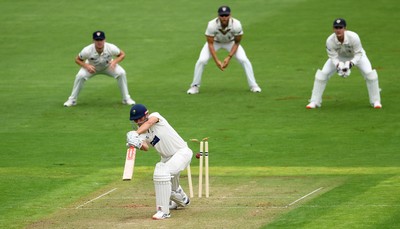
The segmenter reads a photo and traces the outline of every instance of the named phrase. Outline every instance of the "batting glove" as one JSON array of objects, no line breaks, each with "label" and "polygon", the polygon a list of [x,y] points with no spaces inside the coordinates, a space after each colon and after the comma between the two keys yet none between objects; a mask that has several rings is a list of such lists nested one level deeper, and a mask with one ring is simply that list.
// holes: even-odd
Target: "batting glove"
[{"label": "batting glove", "polygon": [[142,147],[143,141],[139,136],[137,132],[135,131],[129,131],[127,134],[127,145],[128,147],[133,146],[138,149],[140,149]]},{"label": "batting glove", "polygon": [[136,137],[134,138],[128,139],[127,143],[127,147],[131,147],[132,146],[138,149],[140,149],[142,147],[143,143],[143,142],[140,138]]},{"label": "batting glove", "polygon": [[130,137],[136,137],[140,135],[136,132],[138,131],[129,131],[127,134],[128,139]]}]

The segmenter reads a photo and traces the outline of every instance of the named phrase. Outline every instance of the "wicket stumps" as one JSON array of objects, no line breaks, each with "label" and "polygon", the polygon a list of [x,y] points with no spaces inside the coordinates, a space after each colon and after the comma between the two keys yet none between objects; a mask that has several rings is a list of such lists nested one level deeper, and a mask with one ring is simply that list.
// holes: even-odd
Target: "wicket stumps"
[{"label": "wicket stumps", "polygon": [[188,184],[189,188],[189,193],[191,198],[195,197],[194,196],[193,192],[193,188],[192,179],[191,172],[190,163],[187,167]]},{"label": "wicket stumps", "polygon": [[205,195],[207,199],[209,196],[209,161],[208,157],[209,153],[208,142],[208,137],[207,137],[205,138],[204,138],[200,141],[196,139],[189,139],[194,142],[199,142],[200,146],[199,155],[200,153],[199,162],[199,184],[198,197],[200,198],[202,197],[203,185],[203,158],[204,156],[205,172]]}]

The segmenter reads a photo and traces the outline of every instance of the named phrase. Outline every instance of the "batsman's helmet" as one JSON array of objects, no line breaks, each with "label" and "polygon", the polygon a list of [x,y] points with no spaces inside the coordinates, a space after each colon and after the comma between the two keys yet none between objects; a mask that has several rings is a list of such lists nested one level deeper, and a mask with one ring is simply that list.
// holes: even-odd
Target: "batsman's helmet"
[{"label": "batsman's helmet", "polygon": [[131,121],[139,119],[146,115],[148,112],[147,108],[144,105],[140,104],[135,104],[130,110],[130,119]]}]

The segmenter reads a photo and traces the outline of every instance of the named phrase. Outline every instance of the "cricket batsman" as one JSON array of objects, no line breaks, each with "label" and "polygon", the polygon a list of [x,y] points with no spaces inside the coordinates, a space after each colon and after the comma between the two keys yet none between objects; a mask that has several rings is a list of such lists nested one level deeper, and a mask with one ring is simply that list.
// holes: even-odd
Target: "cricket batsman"
[{"label": "cricket batsman", "polygon": [[313,109],[321,106],[322,100],[322,96],[328,81],[336,71],[340,77],[347,78],[350,74],[353,66],[357,66],[365,80],[369,96],[370,103],[374,108],[378,109],[382,108],[380,94],[377,71],[373,69],[364,49],[363,48],[359,36],[354,32],[346,30],[346,21],[341,18],[336,18],[333,23],[333,29],[334,33],[327,38],[326,44],[326,48],[329,59],[326,62],[321,71],[319,68],[316,73],[310,103],[305,107],[308,109]]},{"label": "cricket batsman", "polygon": [[129,131],[127,134],[127,145],[146,151],[148,151],[151,144],[161,156],[161,161],[157,163],[154,171],[153,178],[155,188],[156,200],[156,212],[152,218],[156,220],[162,220],[170,217],[170,209],[176,209],[179,207],[185,207],[190,204],[190,200],[180,185],[179,180],[180,172],[187,168],[191,161],[193,153],[186,143],[168,122],[168,121],[157,112],[149,114],[147,108],[141,104],[135,104],[130,110],[130,120],[139,128],[135,131]]}]

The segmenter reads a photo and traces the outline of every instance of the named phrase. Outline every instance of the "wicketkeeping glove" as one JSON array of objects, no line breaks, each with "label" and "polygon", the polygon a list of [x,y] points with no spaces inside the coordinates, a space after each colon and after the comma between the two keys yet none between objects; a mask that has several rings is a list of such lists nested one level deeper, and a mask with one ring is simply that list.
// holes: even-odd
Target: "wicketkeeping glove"
[{"label": "wicketkeeping glove", "polygon": [[351,69],[354,65],[351,61],[347,61],[344,63],[344,67],[348,69]]},{"label": "wicketkeeping glove", "polygon": [[350,61],[346,61],[345,63],[341,62],[340,61],[338,65],[337,66],[337,71],[338,75],[344,78],[347,78],[350,74],[351,73],[350,69],[352,65]]},{"label": "wicketkeeping glove", "polygon": [[336,66],[336,68],[339,75],[339,72],[343,72],[342,71],[345,66],[346,65],[342,62],[339,62]]},{"label": "wicketkeeping glove", "polygon": [[352,70],[350,70],[353,65],[353,63],[349,61],[346,61],[344,64],[344,66],[342,70],[343,74],[342,73],[342,77],[346,78],[350,75],[351,71]]},{"label": "wicketkeeping glove", "polygon": [[351,71],[350,69],[346,69],[342,71],[344,72],[343,73],[342,77],[346,78],[350,75]]}]

